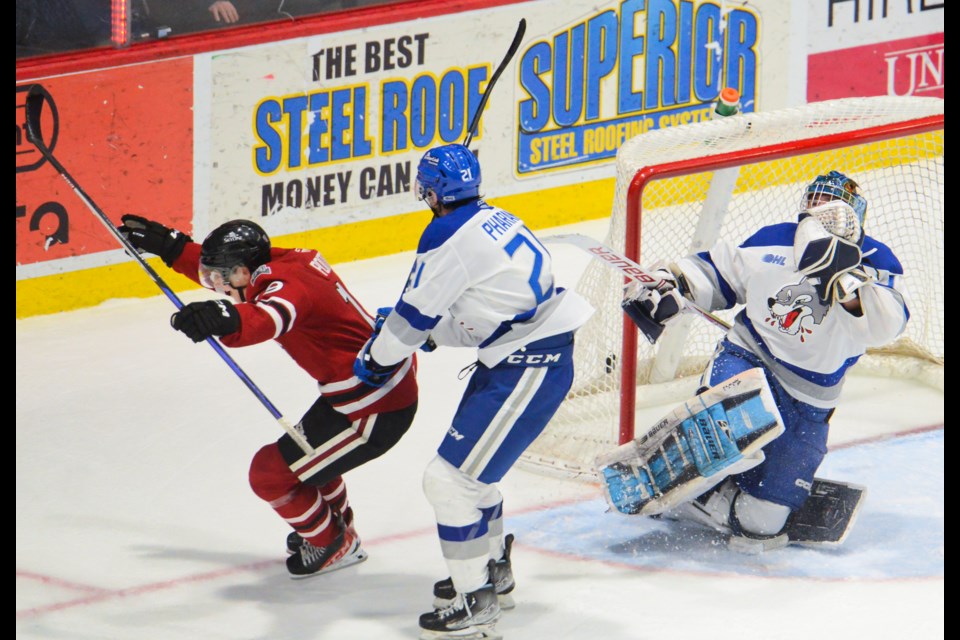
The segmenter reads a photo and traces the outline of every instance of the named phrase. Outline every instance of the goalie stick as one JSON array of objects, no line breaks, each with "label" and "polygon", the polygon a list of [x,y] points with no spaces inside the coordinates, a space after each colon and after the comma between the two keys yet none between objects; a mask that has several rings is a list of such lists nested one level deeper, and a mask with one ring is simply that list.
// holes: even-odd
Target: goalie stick
[{"label": "goalie stick", "polygon": [[[41,118],[46,92],[39,83],[30,86],[26,99],[26,137],[63,178],[84,203],[147,273],[178,310],[183,308],[183,303],[136,249],[117,229],[113,223],[57,159],[43,140],[41,128]],[[226,352],[220,343],[208,336],[207,342],[269,411],[287,433],[308,456],[314,455],[315,451],[305,438],[278,410],[250,378]]]},{"label": "goalie stick", "polygon": [[525,19],[521,19],[512,42],[505,56],[491,78],[484,91],[477,109],[473,116],[469,125],[467,134],[462,145],[468,147],[478,127],[480,118],[494,86],[500,76],[515,54],[520,44],[525,33],[526,25]]},{"label": "goalie stick", "polygon": [[866,487],[857,484],[814,477],[810,494],[802,508],[791,513],[783,531],[793,544],[815,547],[820,546],[837,546],[843,543],[852,529],[858,517],[867,493]]},{"label": "goalie stick", "polygon": [[[597,258],[610,267],[619,271],[625,276],[648,288],[659,288],[665,281],[625,256],[585,235],[579,234],[559,234],[542,238],[543,242],[556,242],[574,245]],[[708,311],[687,300],[684,305],[684,310],[697,315],[725,331],[730,329],[730,325],[722,319]]]}]

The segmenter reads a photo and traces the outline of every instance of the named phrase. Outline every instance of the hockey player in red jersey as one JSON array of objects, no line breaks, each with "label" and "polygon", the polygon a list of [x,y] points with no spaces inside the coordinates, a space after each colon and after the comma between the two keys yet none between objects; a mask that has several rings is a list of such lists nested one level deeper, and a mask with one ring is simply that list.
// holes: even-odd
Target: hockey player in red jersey
[{"label": "hockey player in red jersey", "polygon": [[296,426],[316,452],[308,457],[288,434],[255,453],[248,476],[252,490],[295,530],[287,538],[287,568],[294,578],[306,577],[349,566],[367,558],[354,527],[343,474],[386,452],[399,441],[413,420],[417,408],[416,356],[408,357],[381,387],[370,386],[353,375],[355,354],[364,346],[376,324],[317,250],[274,248],[262,227],[247,220],[233,220],[214,229],[200,245],[181,232],[139,216],[125,214],[120,231],[140,251],[156,254],[172,269],[230,299],[190,302],[172,316],[171,325],[197,343],[216,335],[226,347],[242,347],[275,339],[302,369],[318,381],[320,396]]}]

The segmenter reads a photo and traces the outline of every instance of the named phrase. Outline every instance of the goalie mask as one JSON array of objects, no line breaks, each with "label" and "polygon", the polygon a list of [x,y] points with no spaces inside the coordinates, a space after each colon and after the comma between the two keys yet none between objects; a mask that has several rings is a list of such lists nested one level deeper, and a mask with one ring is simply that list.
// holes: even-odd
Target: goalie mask
[{"label": "goalie mask", "polygon": [[418,166],[415,189],[418,200],[422,200],[437,214],[440,206],[478,197],[481,180],[480,165],[475,155],[466,147],[460,144],[451,144],[434,148],[427,151],[420,161]]},{"label": "goalie mask", "polygon": [[245,220],[235,220],[223,224],[212,231],[202,243],[198,276],[203,286],[229,296],[236,302],[245,302],[244,288],[249,285],[252,273],[258,268],[269,261],[271,246],[269,237],[259,225]]},{"label": "goalie mask", "polygon": [[865,219],[867,208],[867,200],[859,193],[859,185],[853,180],[838,171],[832,171],[828,174],[819,176],[806,187],[800,205],[801,214],[810,209],[834,200],[840,200],[848,204],[853,209],[860,227],[862,227]]}]

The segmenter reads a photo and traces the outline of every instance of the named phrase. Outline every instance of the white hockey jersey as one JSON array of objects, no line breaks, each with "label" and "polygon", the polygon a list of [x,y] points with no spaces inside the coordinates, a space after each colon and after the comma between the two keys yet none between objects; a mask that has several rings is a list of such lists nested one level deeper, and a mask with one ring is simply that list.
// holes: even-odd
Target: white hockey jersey
[{"label": "white hockey jersey", "polygon": [[744,305],[727,336],[730,341],[757,354],[793,397],[818,407],[830,408],[836,405],[846,371],[871,347],[881,346],[896,339],[905,327],[909,314],[902,287],[902,267],[890,248],[867,235],[862,248],[864,268],[876,281],[859,289],[863,314],[857,317],[838,304],[828,305],[821,302],[811,283],[798,271],[794,254],[795,223],[783,223],[762,228],[738,247],[722,240],[708,251],[684,258],[677,263],[686,279],[690,296],[698,305],[712,310],[733,308],[737,304]]},{"label": "white hockey jersey", "polygon": [[389,365],[400,361],[418,349],[429,337],[439,346],[477,347],[479,361],[489,368],[530,342],[578,329],[593,313],[592,306],[571,290],[558,290],[555,286],[550,254],[519,218],[478,199],[432,221],[421,236],[415,261],[403,293],[371,347],[371,355],[380,364]]}]

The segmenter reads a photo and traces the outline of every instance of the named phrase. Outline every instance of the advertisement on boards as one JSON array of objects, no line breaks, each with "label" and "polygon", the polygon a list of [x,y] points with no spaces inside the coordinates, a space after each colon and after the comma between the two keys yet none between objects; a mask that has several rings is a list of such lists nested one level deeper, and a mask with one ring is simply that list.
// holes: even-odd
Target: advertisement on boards
[{"label": "advertisement on boards", "polygon": [[209,136],[198,145],[198,182],[209,185],[205,200],[196,204],[208,228],[239,215],[256,217],[273,233],[291,233],[424,211],[412,194],[417,161],[429,147],[464,141],[470,121],[522,18],[528,24],[522,44],[494,88],[471,145],[482,159],[484,196],[494,198],[537,192],[540,208],[550,209],[557,201],[549,190],[604,180],[603,191],[583,194],[593,209],[581,219],[603,215],[611,207],[613,160],[620,145],[634,135],[709,118],[720,91],[727,85],[741,90],[743,111],[753,111],[768,93],[770,109],[782,106],[786,75],[773,73],[790,52],[780,44],[789,37],[790,9],[775,1],[731,6],[704,1],[628,0],[584,8],[568,2],[523,3],[272,44],[213,55],[197,65],[200,86],[209,86],[209,96],[198,95],[198,136]]},{"label": "advertisement on boards", "polygon": [[[608,216],[614,200],[615,153],[626,140],[650,130],[674,127],[709,118],[720,91],[729,85],[740,90],[742,111],[777,109],[804,101],[809,30],[795,27],[815,21],[807,5],[764,0],[744,4],[701,0],[623,0],[582,5],[559,0],[540,0],[379,24],[274,41],[213,52],[42,79],[57,114],[53,150],[103,210],[116,218],[127,212],[142,212],[200,238],[221,222],[240,217],[258,220],[273,237],[322,248],[334,262],[411,249],[430,214],[413,195],[417,161],[430,146],[464,141],[471,120],[522,19],[527,25],[522,42],[491,93],[470,146],[481,158],[484,197],[520,212],[536,228]],[[19,301],[22,281],[83,271],[121,265],[131,261],[57,173],[40,161],[22,134],[24,85],[17,87],[17,276]],[[101,299],[127,292],[104,289],[113,279],[96,285]],[[843,46],[868,44],[854,33]]]},{"label": "advertisement on boards", "polygon": [[839,98],[886,95],[901,96],[944,97],[944,2],[940,0],[908,0],[904,2],[889,2],[885,0],[815,0],[808,25],[810,48],[807,73],[807,101],[812,102]]},{"label": "advertisement on boards", "polygon": [[725,11],[713,3],[628,2],[597,13],[531,43],[519,60],[519,82],[523,97],[518,103],[517,175],[533,175],[546,170],[580,168],[613,158],[622,142],[645,132],[710,119],[715,101],[726,85],[740,90],[742,111],[753,111],[756,105],[761,16],[752,6],[742,5]]},{"label": "advertisement on boards", "polygon": [[[118,223],[123,213],[140,213],[189,232],[192,226],[193,182],[192,62],[190,58],[46,79],[39,82],[46,96],[41,132],[47,147],[96,205]],[[105,265],[104,251],[118,253],[119,242],[27,138],[25,128],[25,99],[30,85],[16,86],[16,259],[18,279]]]}]

